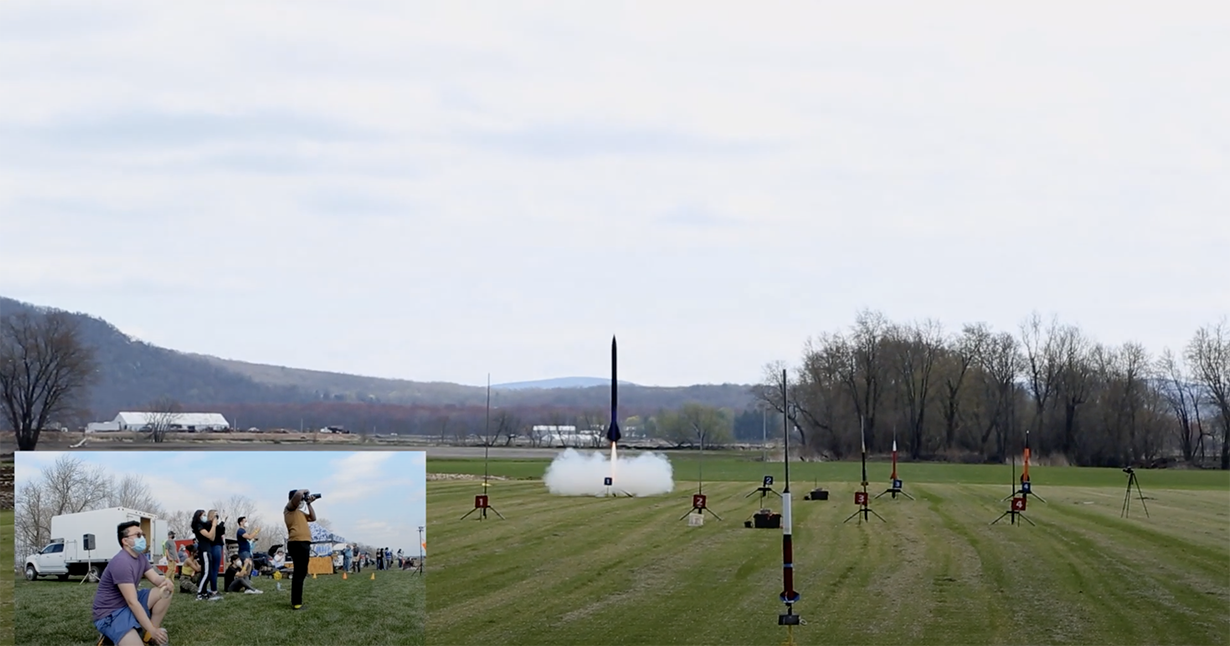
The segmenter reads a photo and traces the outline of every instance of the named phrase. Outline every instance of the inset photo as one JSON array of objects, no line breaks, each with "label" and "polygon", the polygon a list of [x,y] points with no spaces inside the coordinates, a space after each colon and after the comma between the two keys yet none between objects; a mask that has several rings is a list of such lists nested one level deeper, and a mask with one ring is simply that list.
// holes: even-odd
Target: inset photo
[{"label": "inset photo", "polygon": [[425,456],[417,451],[312,452],[180,451],[73,452],[18,452],[15,457],[14,512],[0,511],[15,550],[16,577],[11,581],[13,643],[25,645],[254,644],[423,644],[426,607],[424,564],[426,553]]}]

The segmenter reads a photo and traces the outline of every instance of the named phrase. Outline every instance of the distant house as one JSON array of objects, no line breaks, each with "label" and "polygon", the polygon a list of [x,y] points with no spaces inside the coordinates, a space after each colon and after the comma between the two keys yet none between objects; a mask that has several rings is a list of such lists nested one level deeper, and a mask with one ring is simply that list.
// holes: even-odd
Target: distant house
[{"label": "distant house", "polygon": [[140,412],[120,412],[113,421],[93,423],[87,425],[86,432],[129,431],[138,431],[149,430],[152,425],[165,423],[168,431],[210,431],[225,430],[231,427],[223,415],[216,413],[162,413]]}]

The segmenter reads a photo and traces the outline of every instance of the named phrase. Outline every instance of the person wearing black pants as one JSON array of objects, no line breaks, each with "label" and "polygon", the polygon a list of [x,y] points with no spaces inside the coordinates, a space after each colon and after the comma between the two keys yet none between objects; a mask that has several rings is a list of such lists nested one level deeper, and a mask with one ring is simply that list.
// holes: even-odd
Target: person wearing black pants
[{"label": "person wearing black pants", "polygon": [[[298,610],[303,608],[303,585],[308,573],[310,556],[311,531],[308,523],[317,520],[311,504],[319,495],[310,495],[307,489],[290,490],[288,503],[284,509],[284,518],[288,533],[287,551],[292,560],[293,566],[291,599],[292,609]],[[306,511],[301,510],[302,506],[306,506]]]},{"label": "person wearing black pants", "polygon": [[204,518],[205,510],[199,508],[194,514],[191,525],[192,531],[196,541],[197,552],[200,556],[203,569],[201,578],[197,591],[197,599],[217,600],[221,598],[217,589],[217,581],[218,561],[212,557],[214,539],[220,537],[217,515],[211,512],[208,519]]}]

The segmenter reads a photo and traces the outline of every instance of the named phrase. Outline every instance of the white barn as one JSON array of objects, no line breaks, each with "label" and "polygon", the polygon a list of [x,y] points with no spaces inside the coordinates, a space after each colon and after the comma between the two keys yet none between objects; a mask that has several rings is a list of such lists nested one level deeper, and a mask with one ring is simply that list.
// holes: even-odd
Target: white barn
[{"label": "white barn", "polygon": [[120,412],[113,421],[87,424],[86,432],[125,431],[139,431],[146,430],[155,422],[167,424],[167,431],[212,431],[229,429],[230,425],[223,415],[216,413],[162,413],[140,412]]}]

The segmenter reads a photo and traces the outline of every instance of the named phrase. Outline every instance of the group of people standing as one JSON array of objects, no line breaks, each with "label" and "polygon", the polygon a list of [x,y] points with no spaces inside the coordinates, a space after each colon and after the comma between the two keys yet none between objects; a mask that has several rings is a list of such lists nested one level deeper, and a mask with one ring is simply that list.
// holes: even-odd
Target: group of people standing
[{"label": "group of people standing", "polygon": [[[217,600],[221,598],[218,589],[217,580],[225,549],[226,520],[219,511],[198,509],[194,513],[191,524],[194,542],[186,546],[180,564],[186,575],[195,582],[196,599],[201,600]],[[246,579],[252,570],[252,545],[260,531],[250,532],[246,526],[246,517],[239,517],[237,521],[236,539],[239,553],[233,557],[225,577],[228,591],[256,590]],[[178,554],[174,547],[174,532],[169,532],[166,554],[172,555]]]}]

